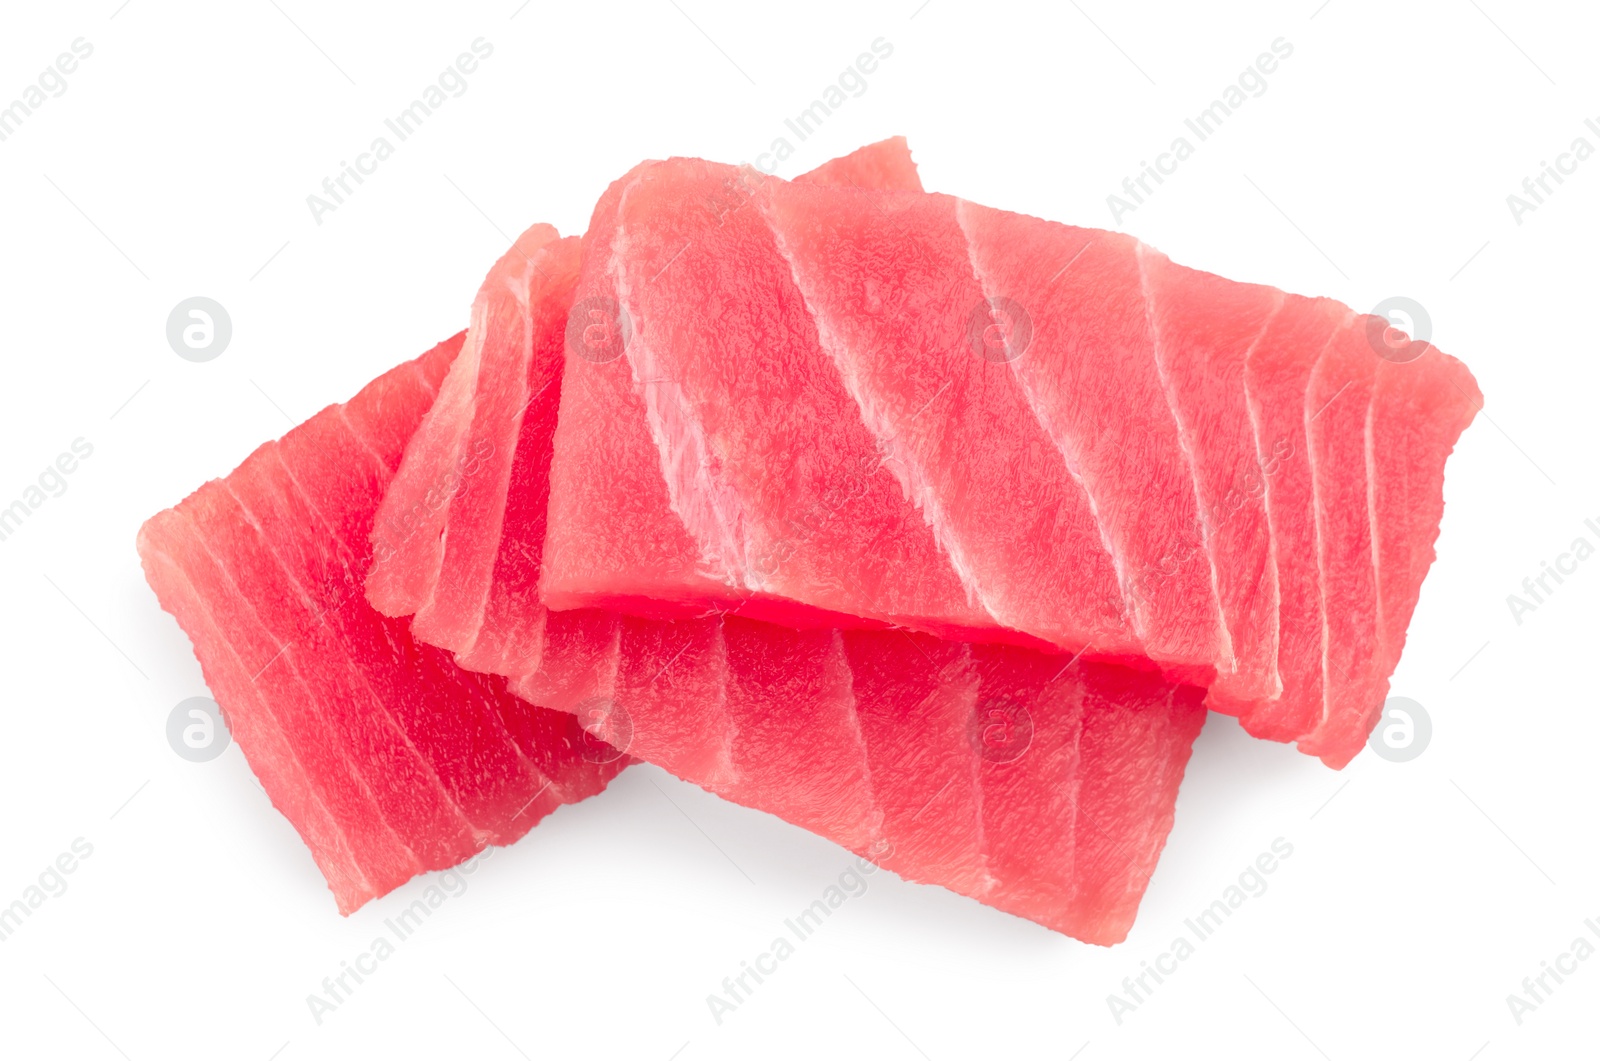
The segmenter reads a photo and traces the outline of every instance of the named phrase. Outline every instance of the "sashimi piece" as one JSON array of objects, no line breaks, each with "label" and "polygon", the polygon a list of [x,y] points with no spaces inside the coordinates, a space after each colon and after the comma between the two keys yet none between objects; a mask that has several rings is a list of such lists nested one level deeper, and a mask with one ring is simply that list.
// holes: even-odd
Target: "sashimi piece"
[{"label": "sashimi piece", "polygon": [[[1003,641],[1010,632],[1128,662],[1153,661],[1168,677],[1212,686],[1210,702],[1259,734],[1291,741],[1320,731],[1344,745],[1381,702],[1387,676],[1378,667],[1378,551],[1373,548],[1366,432],[1359,416],[1376,350],[1358,351],[1360,324],[1347,308],[1183,270],[1122,234],[1082,230],[959,202],[953,239],[941,196],[788,186],[685,159],[638,169],[618,197],[610,264],[622,314],[638,326],[629,350],[673,513],[693,539],[702,563],[694,573],[752,593],[736,602],[612,570],[569,600],[633,609],[630,594],[728,610],[775,598],[962,638]],[[856,425],[839,400],[830,367],[851,397],[881,456],[969,596],[1002,630],[912,605],[932,570],[920,548],[907,552],[902,507],[868,495]],[[982,294],[967,315],[975,358],[1008,366],[1021,401],[974,388],[977,365],[951,357],[973,272]],[[1067,485],[1084,490],[1101,551],[1083,519],[1075,531],[1018,520],[1050,506]],[[1050,547],[1078,556],[1110,555],[1122,611],[1105,582],[1050,569]],[[766,233],[750,218],[756,205],[809,311],[824,358],[817,357],[783,276],[770,268]],[[869,565],[886,555],[872,531],[888,533],[904,585],[885,586]],[[1318,411],[1349,383],[1357,411],[1318,425]],[[1060,469],[1028,467],[1035,435],[1052,446]],[[1131,629],[1090,635],[1097,608],[1102,622],[1128,618]],[[1298,462],[1272,500],[1261,502],[1264,484]],[[1343,329],[1338,356],[1323,357],[1330,333]],[[1018,431],[1019,403],[1034,421]]]},{"label": "sashimi piece", "polygon": [[1377,635],[1372,668],[1380,681],[1365,700],[1346,713],[1331,713],[1316,730],[1299,740],[1299,748],[1340,769],[1361,749],[1381,713],[1388,681],[1398,662],[1426,572],[1433,561],[1444,508],[1443,484],[1445,463],[1460,436],[1482,406],[1482,394],[1465,365],[1426,343],[1391,334],[1387,321],[1370,316],[1362,319],[1365,342],[1381,355],[1375,360],[1364,434],[1371,541],[1376,555]]},{"label": "sashimi piece", "polygon": [[1235,715],[1252,702],[1274,698],[1282,691],[1277,669],[1279,593],[1274,546],[1264,498],[1265,480],[1288,454],[1273,451],[1265,464],[1258,459],[1243,377],[1248,354],[1281,308],[1285,295],[1276,289],[1239,283],[1177,265],[1161,254],[1141,244],[1138,257],[1150,305],[1157,364],[1195,475],[1205,537],[1233,650],[1233,667],[1221,669],[1208,694],[1211,707]]},{"label": "sashimi piece", "polygon": [[[909,617],[932,632],[995,625],[939,549],[922,516],[908,499],[818,341],[815,326],[748,188],[749,175],[702,160],[676,159],[643,169],[623,191],[611,267],[618,301],[637,327],[625,354],[641,392],[671,512],[694,539],[704,572],[727,587],[708,605],[754,615],[748,594],[772,595],[835,614],[897,623]],[[565,459],[558,437],[557,466]]]},{"label": "sashimi piece", "polygon": [[[1006,646],[950,642],[901,631],[797,631],[731,616],[699,620],[641,621],[638,630],[691,627],[670,661],[695,673],[703,700],[679,704],[683,718],[729,734],[726,752],[733,779],[700,783],[723,797],[806,827],[912,880],[934,883],[1091,943],[1108,945],[1124,939],[1170,827],[1177,788],[1204,714],[1202,689],[1171,685],[1156,674]],[[618,686],[615,702],[578,704],[578,717],[627,731],[630,753],[688,779],[703,745],[635,714],[636,693]],[[670,643],[640,651],[657,668]],[[722,637],[723,654],[708,650]]]},{"label": "sashimi piece", "polygon": [[1140,279],[1137,241],[1121,233],[1081,229],[962,202],[958,212],[979,277],[990,300],[1006,299],[1026,318],[1029,343],[1007,355],[1036,415],[1086,489],[1115,562],[1133,627],[1151,659],[1204,681],[1232,667],[1233,652],[1219,604],[1215,575],[1206,549],[1194,477],[1160,377],[1148,301]]},{"label": "sashimi piece", "polygon": [[989,613],[1009,627],[1076,652],[1128,658],[1144,656],[1127,623],[1115,572],[1084,490],[1036,419],[1006,357],[975,348],[974,323],[986,324],[990,310],[972,268],[953,197],[912,193],[864,194],[855,190],[773,184],[759,202],[813,316],[823,345],[885,454],[884,462],[921,510],[939,544]]},{"label": "sashimi piece", "polygon": [[[607,189],[597,205],[584,239],[582,272],[568,334],[568,350],[551,475],[549,526],[544,549],[541,594],[551,609],[618,608],[643,617],[667,618],[718,610],[800,626],[871,625],[867,620],[796,604],[764,592],[734,589],[703,571],[701,549],[673,510],[658,450],[650,430],[646,395],[662,381],[636,376],[625,352],[637,340],[638,322],[618,301],[612,268],[618,229],[618,211],[625,192],[658,163],[643,163]],[[819,182],[838,181],[865,188],[920,187],[903,138],[894,138],[859,150],[798,179]],[[748,196],[747,185],[760,179],[754,172],[727,170],[709,192],[705,205],[720,215],[739,210]],[[765,568],[785,562],[788,546],[782,545],[758,562]],[[615,583],[618,572],[628,572],[626,585]],[[605,477],[594,476],[590,468],[605,468]]]},{"label": "sashimi piece", "polygon": [[140,529],[139,550],[152,589],[189,634],[211,688],[264,789],[302,834],[345,914],[425,869],[446,868],[489,843],[510,843],[557,806],[597,793],[628,759],[598,765],[582,758],[583,733],[572,718],[535,708],[508,695],[502,681],[460,670],[444,652],[412,641],[403,623],[381,617],[368,606],[361,591],[374,515],[404,448],[462,342],[458,337],[381,377],[344,406],[330,407],[279,441],[263,445],[226,479],[208,483],[178,506],[156,515]]},{"label": "sashimi piece", "polygon": [[1325,621],[1311,455],[1305,403],[1313,369],[1322,351],[1351,314],[1336,301],[1290,296],[1260,339],[1250,348],[1245,365],[1245,383],[1260,465],[1274,472],[1265,477],[1268,520],[1275,546],[1274,553],[1279,588],[1278,663],[1281,691],[1277,697],[1251,703],[1240,715],[1241,723],[1254,735],[1288,742],[1306,733],[1320,720],[1324,698]]}]

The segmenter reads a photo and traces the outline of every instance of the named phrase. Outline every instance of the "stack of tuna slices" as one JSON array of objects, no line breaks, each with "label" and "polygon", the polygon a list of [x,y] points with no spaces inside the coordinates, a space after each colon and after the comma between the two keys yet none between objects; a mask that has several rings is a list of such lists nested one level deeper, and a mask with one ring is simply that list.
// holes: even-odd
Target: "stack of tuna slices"
[{"label": "stack of tuna slices", "polygon": [[1361,747],[1383,704],[1442,519],[1444,462],[1482,400],[1461,363],[1344,306],[1188,270],[1123,234],[1064,226],[923,191],[903,139],[868,146],[791,182],[692,158],[643,163],[607,189],[582,240],[536,225],[493,267],[466,330],[252,454],[239,469],[147,522],[138,541],[149,583],[189,636],[233,733],[274,803],[300,830],[345,914],[422,872],[516,839],[559,805],[592,796],[635,758],[823,835],[911,880],[933,883],[1094,944],[1124,939],[1171,825],[1177,789],[1207,706],[1341,768]]}]

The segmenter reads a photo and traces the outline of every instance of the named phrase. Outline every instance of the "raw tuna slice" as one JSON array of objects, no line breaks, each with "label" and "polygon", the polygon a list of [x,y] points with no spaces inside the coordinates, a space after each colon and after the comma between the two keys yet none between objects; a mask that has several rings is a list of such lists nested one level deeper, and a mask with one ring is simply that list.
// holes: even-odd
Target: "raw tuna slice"
[{"label": "raw tuna slice", "polygon": [[[659,452],[651,432],[645,395],[661,381],[635,375],[625,354],[640,326],[620,305],[611,273],[623,192],[656,163],[645,163],[612,185],[598,203],[584,241],[582,274],[568,333],[568,356],[562,382],[562,409],[554,445],[559,457],[552,465],[548,531],[544,548],[541,593],[546,604],[556,609],[617,607],[643,617],[670,617],[703,613],[709,607],[798,626],[869,625],[871,621],[794,603],[763,592],[737,589],[707,575],[699,546],[673,511]],[[863,148],[799,179],[814,182],[839,181],[864,188],[920,187],[903,138],[896,138]],[[720,215],[740,211],[755,173],[729,170],[708,192],[704,206]],[[769,566],[786,561],[790,547],[783,545],[759,563]],[[589,459],[608,470],[605,477],[593,477],[584,467]],[[618,572],[629,573],[626,586],[616,584]]]},{"label": "raw tuna slice", "polygon": [[[629,339],[601,357],[568,358],[552,473],[551,516],[541,593],[552,608],[615,607],[652,618],[717,610],[800,626],[866,626],[903,621],[940,635],[980,629],[987,638],[1039,642],[997,626],[939,548],[921,513],[904,492],[819,342],[810,316],[751,194],[767,182],[723,165],[680,159],[642,166],[607,194],[591,227],[577,307],[599,302],[614,308]],[[594,452],[604,452],[626,497],[581,470]]]},{"label": "raw tuna slice", "polygon": [[1280,448],[1259,459],[1245,389],[1245,365],[1250,349],[1263,335],[1283,304],[1284,294],[1272,288],[1235,282],[1180,266],[1141,244],[1138,257],[1150,307],[1157,365],[1199,490],[1201,518],[1233,651],[1233,667],[1222,669],[1208,692],[1210,706],[1235,715],[1252,703],[1277,697],[1282,688],[1277,669],[1279,592],[1274,545],[1265,502],[1266,481],[1290,454]]},{"label": "raw tuna slice", "polygon": [[1113,565],[1086,494],[1030,407],[1003,350],[994,355],[983,343],[991,312],[971,265],[953,197],[915,193],[879,193],[774,182],[758,200],[817,325],[820,340],[907,495],[915,500],[937,541],[986,608],[999,622],[1053,644],[1108,656],[1144,657],[1127,623]]},{"label": "raw tuna slice", "polygon": [[1233,669],[1233,651],[1218,600],[1217,579],[1205,541],[1194,476],[1161,379],[1147,296],[1143,289],[1137,242],[1124,234],[1075,228],[963,202],[958,212],[984,292],[1016,317],[1006,355],[1038,418],[1083,483],[1114,557],[1134,629],[1152,659],[1207,677]]},{"label": "raw tuna slice", "polygon": [[[901,631],[799,631],[729,616],[697,620],[624,622],[623,666],[644,673],[673,672],[702,699],[677,704],[678,719],[668,719],[644,682],[617,683],[614,692],[577,704],[577,714],[614,739],[629,738],[628,751],[730,799],[805,826],[912,880],[934,883],[1089,942],[1111,944],[1124,938],[1169,830],[1177,787],[1204,715],[1201,689],[1167,684],[1155,674],[1004,646],[950,642]],[[726,756],[715,781],[706,781],[705,747],[716,744]],[[626,638],[650,628],[660,633],[648,644]],[[691,731],[696,718],[711,740]]]},{"label": "raw tuna slice", "polygon": [[373,382],[346,405],[330,407],[280,440],[261,447],[226,479],[212,482],[143,525],[138,544],[148,581],[191,638],[209,684],[238,742],[270,797],[301,833],[345,914],[421,872],[451,866],[490,843],[509,844],[557,806],[597,793],[628,759],[581,754],[594,746],[571,717],[533,707],[508,694],[502,680],[462,671],[444,652],[412,641],[404,625],[373,612],[361,592],[374,513],[404,448],[462,342],[459,336]]}]

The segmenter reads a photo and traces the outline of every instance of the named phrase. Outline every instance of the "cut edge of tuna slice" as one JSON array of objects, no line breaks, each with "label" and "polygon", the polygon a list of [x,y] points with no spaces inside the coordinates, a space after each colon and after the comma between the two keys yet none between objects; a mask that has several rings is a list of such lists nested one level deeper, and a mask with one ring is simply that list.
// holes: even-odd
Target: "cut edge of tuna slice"
[{"label": "cut edge of tuna slice", "polygon": [[[191,639],[202,671],[236,739],[271,800],[302,836],[345,915],[423,871],[453,865],[488,843],[511,843],[559,805],[593,795],[630,760],[619,756],[603,766],[584,760],[584,733],[574,720],[515,700],[500,681],[457,669],[443,652],[413,642],[403,625],[369,608],[360,589],[365,573],[351,544],[366,542],[381,492],[462,341],[459,336],[380,377],[345,405],[329,407],[278,441],[260,446],[228,478],[207,483],[179,505],[150,518],[139,531],[138,546],[148,582]],[[390,798],[406,774],[432,778],[438,795],[420,804]],[[523,764],[503,771],[485,756]],[[296,480],[297,471],[322,487],[307,490]],[[330,454],[352,450],[354,461],[334,461]],[[447,836],[441,813],[459,822]]]}]

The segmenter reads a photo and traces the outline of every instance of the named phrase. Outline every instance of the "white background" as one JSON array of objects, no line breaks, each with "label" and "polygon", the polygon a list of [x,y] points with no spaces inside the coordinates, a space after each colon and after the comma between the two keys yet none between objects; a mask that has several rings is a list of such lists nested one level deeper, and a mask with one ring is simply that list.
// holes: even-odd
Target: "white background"
[{"label": "white background", "polygon": [[[0,950],[0,1052],[9,1057],[150,1058],[518,1057],[1013,1057],[1540,1058],[1594,1056],[1600,960],[1589,960],[1518,1026],[1505,999],[1600,917],[1593,780],[1600,559],[1588,561],[1519,626],[1505,599],[1600,516],[1594,469],[1596,230],[1600,160],[1589,160],[1519,226],[1505,199],[1600,117],[1593,51],[1600,20],[1582,5],[1352,0],[1210,4],[811,3],[792,6],[660,0],[613,8],[538,0],[424,5],[106,0],[9,6],[0,38],[0,103],[7,102],[81,35],[95,53],[0,149],[0,296],[5,328],[0,504],[10,503],[80,435],[95,452],[0,550],[0,640],[5,656],[0,762],[0,904],[16,898],[78,836],[94,853]],[[1393,689],[1426,705],[1435,733],[1422,756],[1400,765],[1365,754],[1341,774],[1213,716],[1197,746],[1169,845],[1129,942],[1110,951],[1086,946],[948,893],[878,875],[719,1027],[705,1001],[850,863],[842,849],[641,766],[496,856],[343,1006],[316,1024],[305,1000],[420,893],[420,881],[342,920],[300,841],[255,785],[237,749],[195,765],[167,746],[167,713],[205,688],[186,639],[143,584],[133,546],[137,524],[300,420],[461,327],[480,277],[517,231],[541,219],[578,233],[605,184],[642,158],[681,154],[750,162],[876,37],[894,53],[778,172],[790,176],[880,136],[907,134],[928,187],[1083,225],[1111,225],[1106,199],[1279,36],[1295,53],[1122,227],[1186,264],[1368,307],[1401,294],[1428,308],[1436,343],[1472,366],[1488,403],[1450,463],[1444,531]],[[494,56],[339,209],[315,224],[304,200],[480,35]],[[1264,894],[1248,903],[1119,1026],[1105,1002],[1279,836],[1294,845]],[[193,294],[219,299],[233,319],[232,345],[210,364],[180,361],[163,335],[168,311]]]}]

